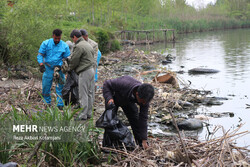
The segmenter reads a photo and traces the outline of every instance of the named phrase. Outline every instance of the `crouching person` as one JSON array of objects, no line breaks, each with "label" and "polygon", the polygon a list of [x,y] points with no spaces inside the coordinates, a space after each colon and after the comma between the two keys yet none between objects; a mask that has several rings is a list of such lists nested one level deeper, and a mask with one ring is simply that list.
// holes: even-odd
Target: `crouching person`
[{"label": "crouching person", "polygon": [[74,43],[74,45],[72,51],[71,58],[67,61],[69,61],[69,71],[73,70],[78,74],[79,78],[78,80],[79,100],[81,108],[83,108],[77,120],[86,120],[90,118],[91,118],[94,99],[94,84],[95,86],[94,79],[95,72],[94,70],[95,64],[94,55],[94,51],[91,45],[82,38],[81,33],[79,30],[73,30],[70,35]]},{"label": "crouching person", "polygon": [[[105,99],[105,108],[108,109],[113,106],[117,113],[117,111],[120,106],[123,110],[131,126],[134,136],[136,143],[143,147],[144,149],[148,149],[147,138],[147,124],[148,116],[149,102],[153,99],[154,93],[154,89],[152,85],[144,83],[143,84],[137,80],[129,76],[124,76],[114,79],[106,80],[103,85],[103,95]],[[139,112],[136,103],[141,107]]]}]

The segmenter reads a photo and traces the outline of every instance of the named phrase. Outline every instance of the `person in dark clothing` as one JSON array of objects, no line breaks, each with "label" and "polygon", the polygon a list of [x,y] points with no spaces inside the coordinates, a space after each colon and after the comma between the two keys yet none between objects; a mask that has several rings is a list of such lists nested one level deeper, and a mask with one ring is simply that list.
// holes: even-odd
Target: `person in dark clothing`
[{"label": "person in dark clothing", "polygon": [[[136,141],[139,145],[142,145],[144,149],[148,148],[147,139],[147,124],[149,104],[153,98],[154,94],[154,88],[152,85],[144,83],[143,84],[137,80],[129,76],[124,76],[114,79],[106,80],[103,85],[103,95],[105,99],[105,108],[109,110],[112,106],[117,111],[120,106],[122,108],[132,128],[133,133]],[[140,106],[140,110],[138,113],[138,109],[136,103]]]}]

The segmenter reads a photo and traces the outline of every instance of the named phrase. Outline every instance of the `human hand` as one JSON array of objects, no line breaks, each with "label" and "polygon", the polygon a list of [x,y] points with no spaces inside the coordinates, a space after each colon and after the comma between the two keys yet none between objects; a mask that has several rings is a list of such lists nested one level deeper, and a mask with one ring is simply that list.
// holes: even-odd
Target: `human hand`
[{"label": "human hand", "polygon": [[44,64],[41,63],[40,65],[40,69],[39,69],[41,73],[44,73],[46,70]]},{"label": "human hand", "polygon": [[112,99],[111,98],[108,102],[107,107],[107,109],[111,109],[115,108],[114,100]]},{"label": "human hand", "polygon": [[142,140],[142,147],[146,150],[148,148],[149,148],[147,141],[148,140]]},{"label": "human hand", "polygon": [[115,100],[111,99],[108,101],[108,105],[111,105],[109,104],[114,103],[114,101]]}]

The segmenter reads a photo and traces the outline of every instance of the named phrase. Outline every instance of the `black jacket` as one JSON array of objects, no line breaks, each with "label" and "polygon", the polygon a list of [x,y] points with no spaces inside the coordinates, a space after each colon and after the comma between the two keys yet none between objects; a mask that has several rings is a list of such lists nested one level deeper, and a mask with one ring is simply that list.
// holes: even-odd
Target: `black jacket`
[{"label": "black jacket", "polygon": [[107,104],[107,103],[110,99],[114,99],[115,104],[117,107],[122,106],[120,107],[128,105],[132,103],[137,103],[140,107],[139,118],[138,122],[140,131],[140,136],[141,140],[146,140],[147,138],[147,126],[148,112],[149,104],[143,105],[138,103],[136,99],[133,94],[133,91],[137,89],[142,83],[129,76],[124,76],[114,79],[106,80],[103,85],[103,95],[105,99],[105,103]]}]

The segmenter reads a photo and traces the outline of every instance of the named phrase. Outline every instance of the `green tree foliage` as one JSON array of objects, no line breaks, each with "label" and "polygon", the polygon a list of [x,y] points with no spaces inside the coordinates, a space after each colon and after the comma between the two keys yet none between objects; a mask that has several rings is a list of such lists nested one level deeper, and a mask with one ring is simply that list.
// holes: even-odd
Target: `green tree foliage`
[{"label": "green tree foliage", "polygon": [[8,57],[8,61],[11,61],[13,63],[25,60],[34,60],[36,56],[39,47],[42,41],[41,39],[45,39],[52,36],[52,30],[55,26],[55,22],[53,20],[54,17],[58,17],[54,14],[57,12],[51,12],[54,10],[53,7],[47,7],[46,2],[42,3],[38,0],[28,1],[30,0],[22,0],[15,4],[13,8],[9,9],[5,14],[2,21],[4,31],[3,34],[3,38],[5,38],[8,44],[6,49],[7,49],[9,54]]},{"label": "green tree foliage", "polygon": [[217,8],[224,10],[222,11],[226,11],[226,14],[231,17],[238,19],[245,20],[249,20],[250,18],[250,1],[248,0],[217,0],[215,7],[219,7]]},{"label": "green tree foliage", "polygon": [[98,40],[100,48],[103,53],[107,53],[111,47],[111,44],[114,39],[107,32],[107,37],[100,29],[110,32],[114,32],[118,30],[134,30],[157,29],[174,29],[179,33],[201,31],[228,28],[245,27],[249,27],[249,15],[250,7],[249,0],[217,0],[216,4],[211,4],[206,8],[197,10],[186,4],[186,0],[95,0],[40,0],[15,0],[16,4],[12,8],[7,6],[7,1],[1,1],[1,11],[0,15],[1,21],[0,52],[0,60],[2,60],[14,63],[19,61],[32,60],[31,62],[36,62],[36,54],[42,41],[51,37],[53,29],[60,28],[63,30],[63,40],[68,40],[70,32],[74,29],[79,29],[84,28],[89,31],[92,38]]},{"label": "green tree foliage", "polygon": [[128,4],[128,12],[131,13],[137,14],[142,16],[146,16],[150,15],[151,9],[154,9],[155,1],[156,0],[146,0],[148,1],[140,0],[135,1],[133,0],[129,0],[127,6]]},{"label": "green tree foliage", "polygon": [[6,6],[6,2],[4,1],[0,1],[0,60],[4,61],[5,62],[7,61],[7,57],[5,55],[9,54],[7,53],[7,43],[6,36],[7,30],[4,26],[2,22],[3,18],[4,18],[4,14],[9,10],[11,9],[7,7]]},{"label": "green tree foliage", "polygon": [[187,6],[186,4],[186,0],[175,0],[176,6],[176,7],[180,8],[184,9],[183,8]]},{"label": "green tree foliage", "polygon": [[238,19],[242,19],[242,20],[246,19],[250,19],[249,15],[250,7],[250,1],[248,0],[229,0],[230,5],[229,9],[230,13],[231,16],[236,18]]}]

